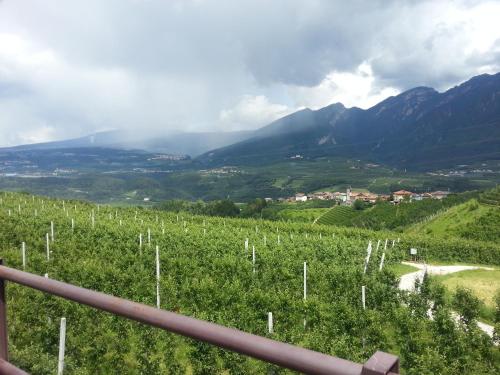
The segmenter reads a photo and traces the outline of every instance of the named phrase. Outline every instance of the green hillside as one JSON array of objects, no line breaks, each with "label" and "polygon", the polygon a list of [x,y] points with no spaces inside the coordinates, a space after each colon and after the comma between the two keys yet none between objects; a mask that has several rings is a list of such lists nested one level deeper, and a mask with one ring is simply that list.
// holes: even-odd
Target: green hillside
[{"label": "green hillside", "polygon": [[[430,235],[448,238],[453,237],[457,237],[474,240],[489,241],[496,241],[500,240],[500,207],[481,203],[474,199],[464,203],[453,207],[431,219],[415,225],[408,229],[408,233],[423,233]],[[486,198],[480,198],[482,203]],[[494,202],[491,198],[487,202]]]},{"label": "green hillside", "polygon": [[352,207],[346,206],[339,206],[332,209],[322,216],[317,222],[321,224],[347,226],[366,228],[377,230],[396,230],[400,231],[410,226],[442,211],[466,201],[479,195],[477,192],[468,192],[459,194],[452,194],[448,197],[442,200],[428,199],[420,201],[406,202],[396,205],[386,202],[381,202],[371,207],[361,210],[357,210]]},{"label": "green hillside", "polygon": [[[22,269],[21,243],[26,243],[26,271],[128,299],[156,306],[155,247],[159,249],[161,268],[160,288],[161,308],[228,326],[359,362],[365,361],[377,350],[396,353],[406,374],[469,373],[496,374],[500,364],[491,340],[478,331],[453,324],[448,304],[438,306],[439,321],[427,319],[428,297],[418,294],[407,296],[397,290],[398,281],[391,267],[406,257],[410,246],[417,246],[427,259],[460,260],[478,263],[500,263],[500,247],[475,241],[440,241],[424,235],[402,235],[399,242],[395,234],[351,228],[245,219],[230,219],[171,213],[133,207],[119,208],[76,201],[66,201],[3,192],[0,196],[0,255],[9,267]],[[35,375],[54,374],[57,367],[59,318],[67,317],[66,374],[287,374],[291,372],[240,355],[91,309],[8,282],[7,296],[10,348],[10,360],[16,365]],[[366,275],[363,271],[368,241],[375,243],[387,239],[393,244],[385,252],[385,267],[378,271],[383,249],[373,250]],[[303,298],[303,262],[308,266],[308,299]],[[267,312],[274,312],[274,334],[267,333]],[[54,238],[50,242],[50,258],[47,257],[46,236],[51,233],[51,222],[54,222]],[[361,288],[364,284],[367,292],[366,311],[361,307]],[[252,247],[256,255],[252,261]]]},{"label": "green hillside", "polygon": [[361,213],[357,211],[348,206],[336,206],[331,209],[318,218],[316,222],[318,224],[330,225],[345,226],[351,226],[352,220]]}]

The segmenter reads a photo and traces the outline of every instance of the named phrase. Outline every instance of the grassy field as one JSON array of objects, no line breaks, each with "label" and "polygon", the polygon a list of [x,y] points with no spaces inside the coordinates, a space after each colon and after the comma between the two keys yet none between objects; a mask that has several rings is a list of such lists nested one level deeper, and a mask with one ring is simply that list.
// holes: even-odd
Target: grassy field
[{"label": "grassy field", "polygon": [[481,309],[480,316],[488,323],[493,323],[495,310],[495,302],[494,300],[495,294],[500,288],[500,269],[496,269],[492,271],[486,270],[474,270],[464,271],[442,276],[435,276],[436,279],[443,283],[451,295],[458,287],[468,288],[485,304]]},{"label": "grassy field", "polygon": [[408,233],[423,234],[438,236],[447,238],[452,237],[459,237],[482,240],[493,241],[497,240],[500,235],[500,209],[497,207],[480,204],[475,199],[465,203],[452,207],[428,221],[422,222],[414,225],[407,230]]}]

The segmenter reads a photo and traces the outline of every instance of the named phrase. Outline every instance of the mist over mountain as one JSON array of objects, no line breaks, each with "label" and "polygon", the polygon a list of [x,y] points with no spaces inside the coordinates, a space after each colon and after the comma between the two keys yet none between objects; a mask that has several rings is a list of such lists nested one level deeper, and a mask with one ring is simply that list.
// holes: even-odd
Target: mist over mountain
[{"label": "mist over mountain", "polygon": [[280,119],[257,131],[254,137],[226,147],[208,152],[197,159],[201,162],[211,164],[256,164],[288,159],[298,155],[302,158],[335,157],[361,158],[400,167],[424,169],[500,158],[500,73],[480,75],[442,93],[428,87],[417,87],[387,99],[368,109],[346,108],[341,104],[337,103],[315,111],[308,109],[302,110]]},{"label": "mist over mountain", "polygon": [[10,152],[34,150],[45,150],[79,148],[94,148],[96,147],[123,150],[143,150],[149,152],[164,153],[182,155],[197,156],[212,149],[226,146],[248,138],[255,134],[250,131],[220,132],[171,132],[161,135],[154,135],[140,136],[135,133],[129,133],[125,131],[117,130],[109,131],[92,134],[84,137],[66,140],[42,143],[23,145],[5,148],[0,148],[0,151],[6,151]]}]

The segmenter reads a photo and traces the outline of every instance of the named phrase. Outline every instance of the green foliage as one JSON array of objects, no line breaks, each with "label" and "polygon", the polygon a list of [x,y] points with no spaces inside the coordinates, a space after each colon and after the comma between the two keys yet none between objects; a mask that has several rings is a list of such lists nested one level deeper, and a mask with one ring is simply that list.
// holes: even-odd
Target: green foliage
[{"label": "green foliage", "polygon": [[206,203],[202,201],[192,202],[180,200],[168,200],[156,206],[156,209],[173,212],[185,212],[193,214],[226,217],[235,217],[240,214],[240,210],[231,200],[223,200],[213,201]]},{"label": "green foliage", "polygon": [[458,287],[454,295],[452,304],[455,309],[459,314],[462,322],[468,327],[475,322],[479,314],[480,307],[482,302],[473,294],[471,290],[464,288]]},{"label": "green foliage", "polygon": [[[20,243],[27,242],[27,271],[77,285],[150,305],[155,305],[155,244],[160,248],[161,270],[161,308],[359,362],[366,361],[377,349],[400,354],[402,368],[409,374],[421,374],[432,370],[441,373],[466,373],[478,363],[484,374],[497,374],[498,363],[490,359],[491,341],[476,332],[465,332],[462,328],[446,325],[447,316],[443,311],[440,329],[449,333],[447,337],[438,337],[436,325],[410,306],[424,306],[433,296],[427,292],[420,297],[406,296],[397,290],[398,280],[389,267],[406,256],[407,238],[386,250],[386,269],[377,271],[383,248],[373,251],[366,275],[363,271],[367,241],[382,240],[392,234],[355,229],[244,219],[221,218],[134,208],[117,208],[14,194],[0,194],[0,251],[8,266],[21,269]],[[66,361],[68,374],[153,374],[157,373],[192,374],[232,373],[236,374],[291,373],[271,365],[86,307],[9,282],[7,291],[11,361],[32,374],[53,374],[56,370],[59,318],[66,317],[68,326]],[[45,234],[50,231],[50,221],[55,222],[55,241],[51,243],[51,260],[46,259]],[[308,298],[303,300],[302,269],[304,260],[308,265]],[[269,335],[266,329],[267,311],[275,316],[275,334]],[[244,243],[247,237],[256,250],[255,273],[250,250],[245,252]],[[367,286],[367,310],[361,308],[361,285]],[[439,250],[449,252],[459,250],[444,242]],[[435,244],[421,238],[431,252]],[[148,245],[146,233],[151,228],[152,240]],[[140,232],[145,240],[141,249],[138,240]],[[95,216],[95,227],[91,220],[92,211]],[[75,220],[75,228],[71,229],[71,219]]]}]

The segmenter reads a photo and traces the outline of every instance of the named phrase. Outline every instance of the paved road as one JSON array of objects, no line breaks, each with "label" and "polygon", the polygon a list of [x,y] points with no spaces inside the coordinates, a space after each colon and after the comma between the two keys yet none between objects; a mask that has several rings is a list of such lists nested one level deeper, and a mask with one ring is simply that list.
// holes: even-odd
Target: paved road
[{"label": "paved road", "polygon": [[[406,262],[401,262],[404,264],[419,268],[419,271],[412,272],[401,276],[399,285],[399,289],[413,292],[416,279],[422,281],[426,271],[430,275],[443,275],[468,270],[478,270],[476,269],[494,270],[493,268],[474,266],[464,266],[460,265],[446,266],[437,266],[418,263]],[[494,327],[482,322],[478,322],[478,327],[491,337],[493,336]],[[457,321],[459,318],[457,314],[453,312],[453,316]]]}]

